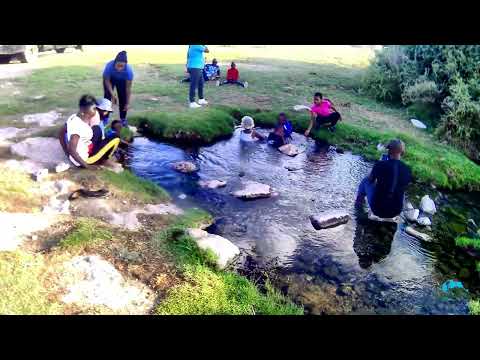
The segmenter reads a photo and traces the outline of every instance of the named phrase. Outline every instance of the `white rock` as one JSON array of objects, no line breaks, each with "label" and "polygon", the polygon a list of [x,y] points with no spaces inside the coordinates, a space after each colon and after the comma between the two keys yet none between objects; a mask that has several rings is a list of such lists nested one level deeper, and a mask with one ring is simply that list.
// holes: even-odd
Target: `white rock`
[{"label": "white rock", "polygon": [[342,211],[326,211],[326,212],[316,215],[309,216],[313,227],[317,230],[319,230],[337,226],[348,222],[351,216],[347,213]]},{"label": "white rock", "polygon": [[45,95],[38,95],[31,98],[34,100],[40,100],[45,98]]},{"label": "white rock", "polygon": [[90,256],[77,256],[64,264],[65,274],[64,278],[67,279],[66,293],[61,300],[66,303],[74,303],[80,306],[104,306],[112,310],[127,314],[148,314],[154,305],[154,293],[144,285],[137,281],[127,280],[117,271],[113,265],[96,255]]},{"label": "white rock", "polygon": [[56,120],[58,120],[61,116],[61,114],[55,111],[51,111],[47,113],[41,113],[25,115],[23,118],[24,123],[28,124],[35,123],[42,127],[47,127],[55,125]]},{"label": "white rock", "polygon": [[22,93],[18,90],[14,90],[16,91],[13,91],[12,95],[17,96],[15,95],[19,95]]},{"label": "white rock", "polygon": [[172,164],[172,168],[177,171],[184,173],[190,173],[198,171],[198,167],[193,163],[188,161],[181,161]]},{"label": "white rock", "polygon": [[57,138],[49,138],[37,137],[35,138],[28,138],[20,142],[15,144],[10,147],[12,154],[19,156],[25,157],[36,162],[42,163],[46,165],[54,167],[57,164],[65,160],[65,155]]},{"label": "white rock", "polygon": [[70,168],[70,165],[64,162],[60,162],[60,163],[56,165],[55,169],[56,173],[64,172]]},{"label": "white rock", "polygon": [[178,197],[178,198],[183,200],[187,198],[187,195],[183,194],[180,194]]},{"label": "white rock", "polygon": [[428,195],[424,195],[426,196],[422,197],[420,205],[420,209],[424,212],[432,215],[436,213],[436,207],[434,202]]},{"label": "white rock", "polygon": [[216,180],[208,180],[206,181],[199,181],[198,183],[200,187],[205,188],[214,189],[222,187],[224,187],[228,184],[224,181]]},{"label": "white rock", "polygon": [[12,127],[8,127],[6,128],[1,128],[0,131],[0,140],[5,140],[9,139],[14,138],[19,134],[25,131],[26,129]]},{"label": "white rock", "polygon": [[377,146],[377,151],[382,152],[386,151],[386,147],[382,144],[380,142]]},{"label": "white rock", "polygon": [[238,198],[243,199],[249,199],[266,198],[272,196],[272,190],[270,186],[265,184],[257,183],[259,182],[248,181],[243,184],[243,188],[239,190],[233,192],[232,195]]},{"label": "white rock", "polygon": [[284,154],[289,156],[293,157],[299,154],[300,152],[298,148],[293,144],[286,144],[284,145],[279,147],[278,150]]},{"label": "white rock", "polygon": [[423,241],[431,241],[431,237],[429,235],[421,233],[409,226],[408,225],[405,229],[405,231],[407,234],[416,238]]},{"label": "white rock", "polygon": [[431,221],[428,217],[424,216],[417,218],[417,223],[420,225],[425,226],[429,226],[431,225]]},{"label": "white rock", "polygon": [[43,169],[36,171],[33,175],[33,179],[38,182],[45,180],[45,179],[48,175],[48,169]]},{"label": "white rock", "polygon": [[426,129],[427,127],[424,123],[416,119],[410,119],[410,120],[413,125],[414,126],[421,129]]},{"label": "white rock", "polygon": [[222,269],[226,267],[234,258],[240,254],[240,251],[238,247],[228,240],[218,235],[210,234],[204,230],[196,229],[189,229],[188,232],[191,237],[196,241],[198,247],[204,250],[211,250],[217,257],[217,264],[218,268]]}]

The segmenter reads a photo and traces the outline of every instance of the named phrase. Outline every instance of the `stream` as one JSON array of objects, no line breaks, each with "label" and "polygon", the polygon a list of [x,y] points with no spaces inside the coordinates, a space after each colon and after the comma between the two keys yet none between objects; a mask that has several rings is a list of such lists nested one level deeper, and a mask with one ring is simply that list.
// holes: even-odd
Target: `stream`
[{"label": "stream", "polygon": [[[131,150],[128,166],[137,175],[155,182],[169,191],[177,205],[183,208],[199,207],[213,214],[216,220],[210,231],[225,237],[241,248],[243,256],[237,268],[244,271],[252,263],[260,267],[275,263],[274,285],[293,300],[304,305],[307,314],[468,314],[468,296],[446,296],[440,289],[442,283],[454,277],[462,268],[461,255],[457,249],[435,232],[435,226],[450,215],[441,212],[433,217],[434,239],[433,243],[424,243],[405,234],[401,225],[372,222],[356,212],[353,206],[358,185],[371,169],[372,163],[366,162],[359,156],[346,153],[340,154],[327,144],[319,144],[298,134],[293,134],[293,141],[303,152],[295,157],[289,157],[264,143],[241,145],[238,129],[231,138],[207,147],[188,149],[144,138],[136,138]],[[246,179],[271,185],[278,196],[254,201],[242,201],[230,195]],[[309,220],[309,215],[336,209],[348,211],[352,218],[347,224],[319,231],[314,230]],[[182,160],[194,161],[200,168],[198,173],[187,175],[175,172],[170,163]],[[197,181],[214,179],[227,181],[227,187],[213,190],[199,188]],[[469,198],[474,205],[463,205],[468,216],[480,216],[479,201]],[[454,194],[442,195],[439,208],[451,208],[446,205],[457,199]],[[478,274],[469,274],[465,287],[478,287]],[[440,193],[429,188],[433,196]],[[412,199],[418,207],[419,199]]]}]

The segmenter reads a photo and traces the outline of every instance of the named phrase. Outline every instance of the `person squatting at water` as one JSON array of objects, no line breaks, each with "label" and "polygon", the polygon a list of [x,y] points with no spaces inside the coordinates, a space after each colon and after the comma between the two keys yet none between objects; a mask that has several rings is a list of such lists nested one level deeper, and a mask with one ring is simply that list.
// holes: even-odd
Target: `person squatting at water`
[{"label": "person squatting at water", "polygon": [[315,129],[326,126],[331,132],[335,132],[337,122],[342,120],[340,115],[333,105],[333,103],[328,99],[323,99],[323,95],[319,92],[314,94],[314,98],[313,103],[310,110],[311,114],[310,124],[308,128],[305,132],[305,136],[309,136],[313,126],[315,125]]},{"label": "person squatting at water", "polygon": [[257,132],[256,132],[254,128],[255,126],[253,118],[249,116],[244,116],[241,120],[241,125],[242,129],[240,135],[240,141],[245,142],[251,142],[265,139],[265,137]]},{"label": "person squatting at water", "polygon": [[[89,95],[84,95],[80,98],[79,105],[79,112],[70,116],[66,123],[67,138],[66,153],[69,157],[70,161],[77,167],[90,168],[92,164],[96,164],[102,162],[110,157],[116,150],[120,142],[120,138],[116,135],[108,138],[102,139],[102,131],[99,125],[100,119],[96,108],[97,104],[95,98]],[[64,139],[63,134],[60,138],[60,142]]]},{"label": "person squatting at water", "polygon": [[287,119],[286,114],[282,112],[279,114],[278,119],[277,125],[275,127],[274,131],[269,134],[268,139],[268,143],[273,146],[277,148],[291,142],[293,129],[291,122]]},{"label": "person squatting at water", "polygon": [[400,140],[396,139],[391,141],[387,146],[388,152],[388,160],[380,161],[375,164],[369,176],[362,180],[359,186],[355,205],[360,209],[363,205],[366,197],[370,208],[373,214],[381,218],[393,218],[399,215],[403,208],[405,192],[408,185],[412,180],[411,169],[399,159],[405,154],[405,144]]},{"label": "person squatting at water", "polygon": [[[131,96],[131,90],[134,77],[133,69],[128,63],[127,55],[126,51],[122,51],[117,54],[115,59],[106,64],[103,74],[103,78],[104,98],[111,100],[115,104],[119,104],[119,114],[123,125],[127,126],[127,113],[129,109]],[[118,98],[115,94],[115,88],[117,90]]]},{"label": "person squatting at water", "polygon": [[232,62],[231,65],[230,69],[227,70],[226,80],[222,82],[218,81],[216,85],[221,86],[227,84],[235,84],[243,87],[246,88],[248,87],[248,82],[243,82],[239,81],[239,72],[234,62]]}]

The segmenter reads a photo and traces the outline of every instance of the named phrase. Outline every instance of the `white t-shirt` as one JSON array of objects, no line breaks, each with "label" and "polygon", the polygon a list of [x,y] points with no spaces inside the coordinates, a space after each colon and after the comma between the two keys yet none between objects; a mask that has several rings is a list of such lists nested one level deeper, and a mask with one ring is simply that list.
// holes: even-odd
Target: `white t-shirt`
[{"label": "white t-shirt", "polygon": [[[82,159],[85,160],[89,158],[88,150],[93,134],[92,128],[75,114],[67,120],[67,133],[68,141],[71,141],[71,135],[78,135],[79,137],[77,148],[77,152]],[[70,159],[74,165],[79,166],[81,165],[78,162],[74,160],[70,154]]]}]

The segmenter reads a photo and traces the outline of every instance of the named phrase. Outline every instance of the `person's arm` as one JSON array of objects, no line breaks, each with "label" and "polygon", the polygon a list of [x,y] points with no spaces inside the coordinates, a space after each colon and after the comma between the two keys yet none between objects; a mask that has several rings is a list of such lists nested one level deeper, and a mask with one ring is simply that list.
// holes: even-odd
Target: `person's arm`
[{"label": "person's arm", "polygon": [[65,140],[65,135],[67,131],[67,127],[66,124],[59,130],[58,137],[60,143],[64,152],[67,157],[69,156],[68,148],[66,143]]},{"label": "person's arm", "polygon": [[124,111],[128,111],[130,103],[131,95],[131,90],[133,81],[131,80],[127,80],[126,83],[126,103],[124,107]]},{"label": "person's arm", "polygon": [[253,131],[253,136],[259,139],[260,140],[264,140],[265,138],[265,137],[254,130]]},{"label": "person's arm", "polygon": [[309,136],[310,133],[314,123],[316,116],[317,115],[313,112],[311,112],[311,116],[309,125],[307,129],[304,134],[305,136]]},{"label": "person's arm", "polygon": [[378,172],[378,163],[376,163],[372,169],[371,173],[369,174],[368,179],[371,183],[375,182],[378,176],[377,174]]},{"label": "person's arm", "polygon": [[205,44],[204,47],[204,51],[205,53],[209,53],[209,50],[207,46]]},{"label": "person's arm", "polygon": [[110,93],[112,101],[112,104],[117,104],[118,100],[114,92],[110,78],[111,77],[105,77],[104,75],[104,80],[105,86],[108,92]]},{"label": "person's arm", "polygon": [[88,169],[92,167],[86,163],[80,156],[77,151],[77,147],[80,136],[76,134],[73,134],[70,139],[68,146],[69,153],[73,158],[76,161],[84,168]]}]

